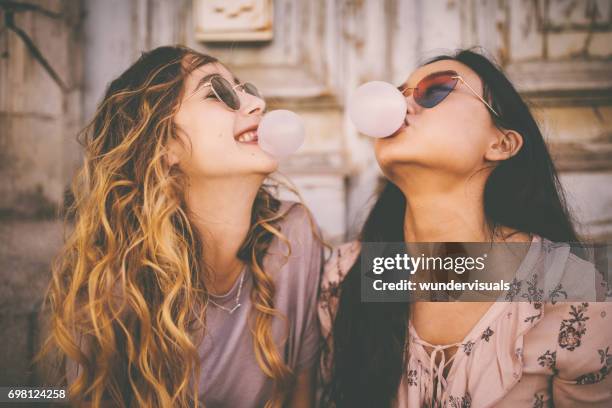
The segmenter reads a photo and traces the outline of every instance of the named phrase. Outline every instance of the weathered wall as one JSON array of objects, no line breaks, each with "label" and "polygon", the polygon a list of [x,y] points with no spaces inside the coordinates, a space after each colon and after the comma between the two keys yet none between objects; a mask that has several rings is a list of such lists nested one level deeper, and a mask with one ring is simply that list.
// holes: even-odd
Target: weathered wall
[{"label": "weathered wall", "polygon": [[133,0],[129,1],[85,2],[90,17],[85,24],[88,44],[85,54],[85,114],[90,115],[107,82],[142,51],[164,44],[182,43],[216,56],[229,65],[240,77],[257,83],[273,107],[291,108],[305,117],[307,125],[307,142],[300,152],[283,163],[282,170],[300,189],[307,203],[312,207],[329,240],[337,242],[356,233],[367,209],[376,180],[380,175],[372,153],[371,141],[357,133],[342,113],[348,93],[364,81],[379,79],[399,83],[420,63],[429,57],[458,48],[481,45],[506,68],[517,86],[534,104],[563,174],[571,201],[583,226],[581,231],[599,237],[609,237],[612,232],[611,193],[599,192],[597,203],[590,199],[591,191],[601,191],[601,181],[611,181],[612,162],[610,158],[612,125],[607,117],[612,105],[612,38],[609,1],[576,2],[561,0],[556,1],[410,0],[311,1],[279,0],[274,2],[274,37],[271,42],[251,43],[236,41],[221,43],[203,43],[196,40],[193,1]]},{"label": "weathered wall", "polygon": [[[36,310],[49,278],[49,262],[61,243],[62,227],[54,218],[63,201],[64,191],[80,159],[80,155],[75,136],[82,123],[81,110],[82,63],[80,26],[81,9],[79,0],[24,1],[45,10],[23,11],[18,8],[14,10],[14,24],[27,35],[42,54],[59,78],[59,83],[54,80],[18,35],[3,24],[0,32],[0,322],[0,385],[25,385],[36,381],[34,372],[30,370],[29,360],[33,354],[37,341]],[[5,21],[10,10],[0,3],[0,20]]]},{"label": "weathered wall", "polygon": [[[12,31],[5,28],[0,37],[5,48],[0,61],[0,176],[0,212],[29,217],[37,215],[46,216],[55,209],[62,200],[67,181],[71,176],[78,161],[78,150],[75,138],[76,132],[81,125],[81,59],[79,28],[79,1],[33,1],[56,13],[58,17],[50,17],[36,11],[18,11],[14,12],[15,24],[31,37],[32,42],[37,46],[65,85],[65,90],[56,83],[28,49],[23,40]],[[3,20],[6,15],[0,7],[0,15]]]}]

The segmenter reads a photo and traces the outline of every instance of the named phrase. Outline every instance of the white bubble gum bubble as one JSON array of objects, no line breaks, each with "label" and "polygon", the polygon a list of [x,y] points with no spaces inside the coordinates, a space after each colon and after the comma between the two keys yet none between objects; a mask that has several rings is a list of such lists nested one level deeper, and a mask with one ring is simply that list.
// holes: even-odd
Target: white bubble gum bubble
[{"label": "white bubble gum bubble", "polygon": [[407,104],[405,98],[399,90],[391,84],[380,81],[372,81],[362,85],[353,93],[349,99],[348,108],[348,113],[351,120],[359,132],[372,137],[381,138],[389,136],[397,131],[402,125],[404,121],[407,109]]},{"label": "white bubble gum bubble", "polygon": [[300,148],[304,141],[305,133],[303,121],[298,115],[291,111],[285,110],[275,110],[265,114],[260,123],[257,131],[259,145],[263,150],[272,155],[280,158],[288,156],[294,153]]}]

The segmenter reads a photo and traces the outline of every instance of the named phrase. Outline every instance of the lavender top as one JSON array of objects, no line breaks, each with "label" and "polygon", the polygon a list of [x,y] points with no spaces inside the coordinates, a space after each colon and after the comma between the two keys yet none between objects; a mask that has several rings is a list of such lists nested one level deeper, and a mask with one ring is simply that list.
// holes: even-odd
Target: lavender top
[{"label": "lavender top", "polygon": [[[283,361],[297,374],[312,367],[318,359],[320,344],[320,333],[317,315],[317,298],[322,270],[323,246],[315,237],[306,209],[298,203],[282,201],[279,211],[288,213],[279,222],[278,228],[290,243],[291,253],[287,260],[287,245],[276,238],[272,240],[263,261],[263,270],[274,279],[276,291],[274,301],[275,309],[282,315],[272,320],[273,338]],[[202,370],[199,380],[200,398],[207,408],[224,407],[246,408],[264,406],[272,395],[273,381],[264,374],[255,358],[254,345],[249,323],[251,308],[250,294],[253,286],[252,271],[245,267],[243,284],[238,301],[242,305],[231,313],[209,303],[206,314],[206,332],[199,348]],[[214,302],[229,309],[235,306],[240,284],[239,277],[232,288],[222,296],[212,297]],[[75,381],[79,368],[70,359],[67,363],[67,376],[69,384]],[[82,349],[87,350],[87,345],[81,344]]]},{"label": "lavender top", "polygon": [[[304,207],[294,202],[283,202],[280,211],[290,210],[278,226],[291,244],[291,256],[285,261],[287,249],[284,243],[274,238],[263,261],[264,270],[274,278],[276,290],[274,307],[287,319],[277,318],[273,320],[272,329],[274,340],[284,361],[296,374],[312,367],[317,360],[320,343],[319,323],[317,317],[317,294],[322,268],[322,245],[314,236],[307,212]],[[265,376],[255,359],[253,338],[249,326],[249,318],[251,307],[250,295],[253,283],[251,270],[247,268],[239,301],[242,305],[232,314],[209,303],[207,311],[207,328],[205,338],[200,348],[202,371],[200,381],[201,399],[209,408],[220,407],[262,407],[272,394],[273,381]],[[240,279],[237,280],[232,289],[221,297],[213,297],[214,302],[230,309],[235,305]]]}]

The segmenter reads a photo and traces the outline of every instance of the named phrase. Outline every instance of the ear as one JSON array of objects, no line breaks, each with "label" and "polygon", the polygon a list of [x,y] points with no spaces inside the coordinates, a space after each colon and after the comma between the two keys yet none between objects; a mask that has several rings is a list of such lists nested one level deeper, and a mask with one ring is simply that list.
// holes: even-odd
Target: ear
[{"label": "ear", "polygon": [[485,154],[485,159],[491,161],[500,161],[509,159],[519,152],[523,144],[523,136],[514,130],[509,130],[503,129],[496,135]]},{"label": "ear", "polygon": [[174,138],[170,138],[167,145],[166,154],[165,158],[169,167],[172,167],[178,164],[180,161],[182,147],[178,141]]}]

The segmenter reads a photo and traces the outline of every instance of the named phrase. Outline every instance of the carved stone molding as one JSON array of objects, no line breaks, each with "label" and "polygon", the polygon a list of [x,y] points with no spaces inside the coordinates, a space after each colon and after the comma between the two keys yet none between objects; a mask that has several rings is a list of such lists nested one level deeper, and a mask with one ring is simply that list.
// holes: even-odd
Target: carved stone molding
[{"label": "carved stone molding", "polygon": [[227,42],[240,41],[244,42],[261,41],[270,41],[273,37],[273,0],[194,0],[194,7],[195,39],[206,42]]}]

